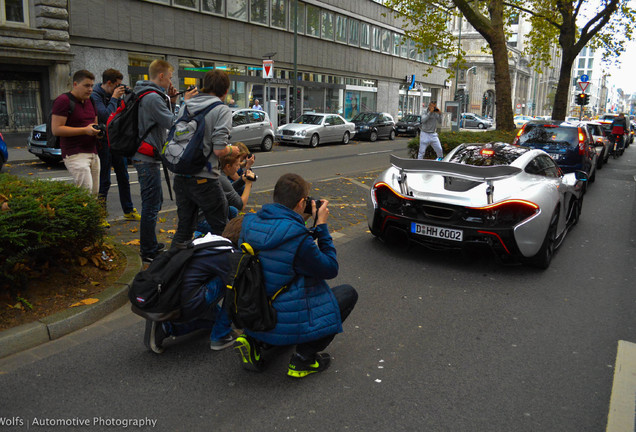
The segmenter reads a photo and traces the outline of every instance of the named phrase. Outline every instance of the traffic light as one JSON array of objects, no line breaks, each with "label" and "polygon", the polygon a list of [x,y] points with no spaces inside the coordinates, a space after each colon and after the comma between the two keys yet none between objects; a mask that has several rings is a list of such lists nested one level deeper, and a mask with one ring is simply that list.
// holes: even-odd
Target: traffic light
[{"label": "traffic light", "polygon": [[585,99],[586,95],[585,93],[580,93],[579,95],[578,93],[576,100],[576,104],[581,106],[586,105]]},{"label": "traffic light", "polygon": [[589,103],[589,94],[584,94],[584,101],[583,105],[588,105]]}]

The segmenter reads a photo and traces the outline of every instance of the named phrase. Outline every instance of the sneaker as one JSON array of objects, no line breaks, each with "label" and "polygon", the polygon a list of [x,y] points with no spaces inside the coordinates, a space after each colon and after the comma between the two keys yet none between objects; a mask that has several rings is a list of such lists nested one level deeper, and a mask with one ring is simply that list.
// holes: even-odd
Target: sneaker
[{"label": "sneaker", "polygon": [[160,355],[164,350],[162,345],[163,341],[168,335],[164,329],[162,324],[159,322],[148,320],[146,320],[146,324],[144,338],[144,345],[150,350]]},{"label": "sneaker", "polygon": [[165,248],[165,244],[161,243],[158,243],[157,251],[154,253],[146,255],[141,254],[142,261],[148,263],[152,262],[155,258],[161,254]]},{"label": "sneaker", "polygon": [[299,354],[295,353],[291,356],[287,375],[296,378],[302,378],[310,374],[324,371],[329,367],[331,358],[329,354],[325,353],[317,353],[314,358],[310,360],[304,360]]},{"label": "sneaker", "polygon": [[264,366],[261,356],[261,348],[253,338],[244,334],[239,336],[234,343],[234,349],[236,349],[241,359],[241,362],[244,369],[260,372],[263,370]]},{"label": "sneaker", "polygon": [[100,224],[100,226],[107,229],[111,228],[111,226],[107,220],[105,218]]},{"label": "sneaker", "polygon": [[141,219],[141,215],[138,212],[136,208],[133,208],[131,212],[125,213],[124,214],[124,219],[129,220],[133,220],[138,221]]},{"label": "sneaker", "polygon": [[237,334],[232,330],[229,334],[219,340],[210,340],[210,347],[212,350],[219,351],[229,347],[237,340]]}]

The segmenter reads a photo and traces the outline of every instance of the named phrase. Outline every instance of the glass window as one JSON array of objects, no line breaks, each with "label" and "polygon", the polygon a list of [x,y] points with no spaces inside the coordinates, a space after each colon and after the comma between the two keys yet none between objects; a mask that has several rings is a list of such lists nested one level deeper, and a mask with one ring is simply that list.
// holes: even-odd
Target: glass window
[{"label": "glass window", "polygon": [[381,49],[381,32],[379,28],[377,27],[373,27],[372,30],[372,49],[376,51],[380,51]]},{"label": "glass window", "polygon": [[239,111],[239,112],[234,113],[232,117],[232,126],[234,127],[247,124],[250,122],[247,112],[243,111]]},{"label": "glass window", "polygon": [[175,6],[176,5],[186,7],[188,8],[199,9],[198,0],[173,0]]},{"label": "glass window", "polygon": [[287,28],[287,0],[272,0],[272,18],[271,25],[274,27],[285,29]]},{"label": "glass window", "polygon": [[28,14],[26,12],[27,5],[25,4],[27,0],[5,0],[0,3],[4,3],[4,17],[7,22],[18,23],[27,23],[26,18]]},{"label": "glass window", "polygon": [[202,10],[205,11],[223,15],[224,13],[224,0],[201,0],[202,4]]},{"label": "glass window", "polygon": [[269,0],[250,0],[250,21],[256,23],[268,25],[269,23]]},{"label": "glass window", "polygon": [[354,46],[358,46],[360,42],[359,31],[359,21],[358,21],[354,19],[350,18],[348,19],[349,25],[349,29],[348,40],[349,44]]},{"label": "glass window", "polygon": [[393,36],[393,54],[397,56],[400,56],[401,50],[401,35],[394,33]]},{"label": "glass window", "polygon": [[381,31],[381,36],[382,52],[385,53],[390,54],[392,51],[392,36],[390,31],[383,29]]},{"label": "glass window", "polygon": [[333,113],[342,114],[342,102],[341,100],[342,90],[338,89],[330,88],[326,88],[326,112]]},{"label": "glass window", "polygon": [[314,112],[324,112],[324,88],[319,88],[305,87],[304,91],[303,106],[303,112],[313,111]]},{"label": "glass window", "polygon": [[360,47],[363,48],[369,48],[371,43],[370,38],[370,25],[365,23],[361,23],[360,26]]},{"label": "glass window", "polygon": [[578,68],[582,69],[585,68],[585,58],[579,58],[578,64]]},{"label": "glass window", "polygon": [[592,69],[593,68],[594,58],[589,58],[588,61],[588,69]]},{"label": "glass window", "polygon": [[336,15],[336,41],[347,43],[347,17],[340,15]]},{"label": "glass window", "polygon": [[249,114],[251,123],[260,123],[265,121],[265,113],[261,111],[250,111]]},{"label": "glass window", "polygon": [[234,0],[227,3],[227,10],[228,18],[236,19],[243,21],[247,21],[247,0]]},{"label": "glass window", "polygon": [[308,35],[320,37],[320,10],[317,6],[307,5],[306,7],[307,15],[306,34]]},{"label": "glass window", "polygon": [[322,14],[322,39],[334,40],[334,17],[333,13],[326,11],[322,11],[321,16]]},{"label": "glass window", "polygon": [[408,42],[409,48],[408,46],[409,51],[408,49],[409,56],[408,54],[409,59],[414,59],[416,58],[416,54],[415,43],[413,40],[409,40]]},{"label": "glass window", "polygon": [[295,1],[293,4],[290,4],[290,31],[294,31],[293,23],[294,9],[297,3],[297,32],[302,35],[305,31],[305,5],[299,3]]}]

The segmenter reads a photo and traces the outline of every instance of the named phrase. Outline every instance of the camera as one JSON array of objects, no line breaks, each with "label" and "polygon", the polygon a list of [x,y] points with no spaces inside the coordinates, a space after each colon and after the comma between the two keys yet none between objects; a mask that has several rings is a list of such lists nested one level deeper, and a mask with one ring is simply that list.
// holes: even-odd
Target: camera
[{"label": "camera", "polygon": [[174,96],[177,96],[185,94],[185,93],[195,89],[197,87],[193,85],[191,85],[185,90],[179,92]]},{"label": "camera", "polygon": [[255,173],[251,172],[250,175],[246,174],[245,175],[246,178],[251,181],[254,182],[258,179],[258,177]]},{"label": "camera", "polygon": [[99,124],[95,125],[96,124],[92,125],[92,128],[99,131],[99,132],[97,135],[98,138],[103,138],[106,134],[106,125],[104,124]]},{"label": "camera", "polygon": [[124,90],[125,94],[128,94],[132,92],[132,89],[128,86],[127,85],[122,83],[122,84],[117,85],[116,88],[120,87],[124,87]]},{"label": "camera", "polygon": [[[306,204],[306,206],[304,210],[304,213],[308,214],[312,214],[312,200],[314,200],[315,199],[311,197],[307,197]],[[316,201],[316,210],[318,210],[322,204],[324,202],[323,201],[319,199],[314,201]]]}]

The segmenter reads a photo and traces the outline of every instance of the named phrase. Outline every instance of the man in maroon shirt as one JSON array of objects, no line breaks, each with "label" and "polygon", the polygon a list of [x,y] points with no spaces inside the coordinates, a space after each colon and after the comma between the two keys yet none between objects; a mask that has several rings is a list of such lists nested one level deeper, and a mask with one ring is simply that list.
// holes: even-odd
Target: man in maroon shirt
[{"label": "man in maroon shirt", "polygon": [[[100,163],[97,153],[97,136],[100,131],[92,127],[97,124],[97,113],[90,98],[94,83],[94,75],[86,70],[79,70],[73,76],[73,88],[70,93],[64,93],[55,100],[52,108],[51,125],[52,133],[60,138],[60,145],[64,163],[74,180],[75,185],[89,189],[93,194],[98,195]],[[74,103],[74,109],[70,109],[72,98]]]}]

